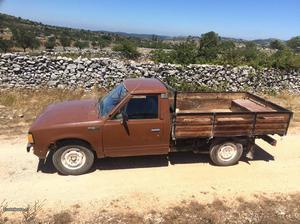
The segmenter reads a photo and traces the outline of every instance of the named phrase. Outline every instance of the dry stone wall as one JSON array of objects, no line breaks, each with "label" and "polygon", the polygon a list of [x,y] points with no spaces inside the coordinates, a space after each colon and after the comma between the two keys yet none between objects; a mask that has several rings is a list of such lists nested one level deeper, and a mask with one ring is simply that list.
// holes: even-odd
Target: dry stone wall
[{"label": "dry stone wall", "polygon": [[124,61],[116,59],[106,58],[91,58],[93,59],[81,58],[74,59],[59,56],[55,57],[49,56],[34,56],[12,53],[0,54],[0,88],[38,88],[42,87],[59,88],[80,88],[90,89],[94,86],[103,87],[111,87],[127,78],[134,77],[157,77],[163,80],[173,80],[173,82],[196,84],[214,89],[218,89],[222,88],[231,91],[247,90],[250,91],[275,91],[288,90],[292,92],[300,93],[300,70],[256,69],[246,66],[238,67],[210,65],[196,65],[182,66],[170,64],[159,64],[150,62],[140,63],[132,61]]}]

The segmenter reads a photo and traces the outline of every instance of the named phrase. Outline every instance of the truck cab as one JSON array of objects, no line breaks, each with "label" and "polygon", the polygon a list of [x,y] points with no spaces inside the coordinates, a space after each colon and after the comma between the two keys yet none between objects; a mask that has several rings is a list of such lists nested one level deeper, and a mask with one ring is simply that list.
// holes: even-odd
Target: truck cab
[{"label": "truck cab", "polygon": [[44,112],[39,116],[29,129],[27,150],[33,149],[34,154],[41,159],[45,159],[49,152],[53,152],[53,163],[57,170],[64,174],[81,174],[87,172],[90,168],[95,158],[148,155],[167,154],[170,149],[170,140],[171,124],[170,103],[168,97],[168,91],[165,85],[157,79],[128,79],[117,86],[106,95],[98,100],[85,100],[69,101],[48,106]]}]

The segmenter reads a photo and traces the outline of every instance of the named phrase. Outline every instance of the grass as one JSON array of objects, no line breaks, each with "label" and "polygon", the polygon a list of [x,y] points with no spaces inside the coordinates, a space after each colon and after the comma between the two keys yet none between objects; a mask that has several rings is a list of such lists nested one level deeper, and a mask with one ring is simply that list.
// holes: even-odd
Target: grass
[{"label": "grass", "polygon": [[290,126],[291,128],[295,128],[300,130],[300,95],[289,93],[291,92],[281,92],[280,94],[274,95],[263,95],[263,97],[268,99],[275,103],[284,107],[292,111],[293,113],[293,117]]},{"label": "grass", "polygon": [[22,134],[27,132],[29,126],[34,120],[49,104],[56,103],[68,100],[84,99],[91,98],[97,99],[104,94],[104,90],[100,89],[95,89],[91,91],[87,92],[81,89],[72,90],[52,89],[38,89],[34,90],[18,89],[13,90],[0,90],[0,127],[1,135],[8,136],[17,135]]},{"label": "grass", "polygon": [[35,201],[33,205],[28,204],[26,208],[22,213],[23,217],[23,223],[28,224],[34,223],[38,223],[37,221],[37,217],[38,215],[41,211],[43,207],[44,203],[45,202]]},{"label": "grass", "polygon": [[53,217],[53,223],[56,224],[65,224],[72,223],[73,219],[72,214],[71,215],[70,211],[66,210],[64,211],[62,211],[54,214]]},{"label": "grass", "polygon": [[75,210],[79,212],[74,212],[74,208],[54,213],[42,211],[39,203],[35,210],[35,205],[31,206],[33,212],[28,222],[24,219],[20,222],[12,217],[6,219],[10,223],[18,222],[19,223],[52,223],[56,224],[73,223],[90,223],[113,224],[117,223],[140,224],[186,224],[217,224],[230,223],[234,224],[259,223],[267,223],[271,224],[276,223],[300,223],[300,193],[294,194],[276,194],[271,197],[257,196],[251,200],[245,200],[242,198],[237,198],[233,201],[229,201],[217,199],[210,203],[202,203],[198,201],[183,201],[177,205],[163,210],[152,210],[141,213],[133,212],[135,211],[121,212],[115,211],[110,208],[106,210],[102,208],[94,208],[87,213]]}]

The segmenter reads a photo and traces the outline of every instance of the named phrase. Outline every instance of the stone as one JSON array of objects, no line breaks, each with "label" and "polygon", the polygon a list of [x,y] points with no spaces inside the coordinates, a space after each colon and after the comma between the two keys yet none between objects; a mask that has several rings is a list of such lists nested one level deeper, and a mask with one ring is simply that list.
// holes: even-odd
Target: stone
[{"label": "stone", "polygon": [[89,59],[80,57],[74,60],[70,58],[58,56],[56,58],[50,55],[34,56],[26,55],[18,53],[0,54],[0,88],[38,88],[46,85],[50,87],[65,88],[74,88],[84,86],[87,91],[95,86],[110,88],[116,84],[122,82],[124,79],[134,77],[156,77],[163,80],[172,79],[182,82],[195,83],[215,88],[228,82],[227,90],[236,91],[242,90],[245,84],[249,90],[262,91],[272,88],[276,91],[287,89],[293,92],[300,93],[300,70],[283,70],[266,68],[258,70],[248,66],[239,66],[239,67],[211,65],[191,65],[185,66],[170,64],[155,63],[146,61],[141,63],[133,61],[124,61],[111,57],[118,54],[106,52],[107,58],[95,58]]},{"label": "stone", "polygon": [[77,68],[76,64],[69,64],[67,67],[68,70],[75,70]]}]

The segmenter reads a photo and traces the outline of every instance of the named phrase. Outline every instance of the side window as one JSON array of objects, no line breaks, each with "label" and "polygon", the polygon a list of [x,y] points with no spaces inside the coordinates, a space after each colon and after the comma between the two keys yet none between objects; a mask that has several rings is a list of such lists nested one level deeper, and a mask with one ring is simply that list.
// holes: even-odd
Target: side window
[{"label": "side window", "polygon": [[128,119],[153,119],[158,118],[158,96],[156,95],[139,95],[141,96],[136,96],[132,97],[125,108],[125,110],[128,116]]}]

